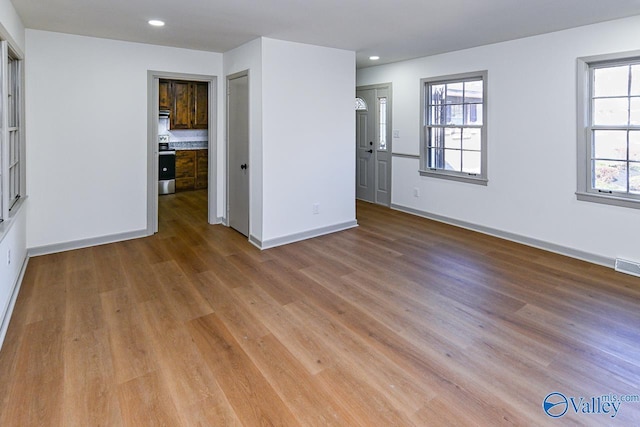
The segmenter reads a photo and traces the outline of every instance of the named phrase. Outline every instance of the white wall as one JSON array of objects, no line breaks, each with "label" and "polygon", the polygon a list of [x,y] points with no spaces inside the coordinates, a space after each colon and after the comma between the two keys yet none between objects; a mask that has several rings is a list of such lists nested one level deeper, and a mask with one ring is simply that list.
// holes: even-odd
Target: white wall
[{"label": "white wall", "polygon": [[[27,59],[26,64],[27,178],[28,192],[31,197],[28,213],[27,245],[31,248],[59,244],[139,231],[146,228],[147,174],[147,70],[219,76],[217,93],[222,94],[222,54],[30,30],[26,30]],[[222,149],[222,116],[218,114],[218,148]],[[222,195],[223,181],[219,170],[217,194]],[[218,203],[221,217],[223,204],[220,199]],[[218,99],[218,110],[222,105],[222,99]]]},{"label": "white wall", "polygon": [[13,48],[20,51],[21,53],[24,52],[25,46],[25,28],[11,1],[7,0],[0,0],[0,36],[5,40],[9,41]]},{"label": "white wall", "polygon": [[[13,209],[12,215],[0,224],[0,348],[4,339],[9,323],[12,306],[12,297],[15,297],[21,271],[26,262],[26,214],[28,201]],[[20,53],[24,52],[24,27],[13,6],[8,0],[0,0],[0,38],[7,40],[12,48]]]},{"label": "white wall", "polygon": [[[248,70],[249,80],[249,173],[250,182],[249,187],[250,196],[249,234],[261,241],[263,230],[263,196],[262,183],[263,169],[262,146],[262,39],[258,38],[224,54],[224,82],[225,86],[227,76]],[[226,142],[221,145],[226,146]]]},{"label": "white wall", "polygon": [[[264,213],[262,241],[266,243],[272,240],[346,223],[355,222],[355,116],[353,107],[355,88],[355,52],[263,38],[262,50],[263,90],[263,181]],[[314,215],[312,211],[314,202],[320,205],[319,214]]]},{"label": "white wall", "polygon": [[[421,78],[488,69],[488,166],[489,182],[487,187],[418,176],[418,159],[395,156],[393,163],[392,203],[400,206],[546,242],[566,248],[610,259],[618,257],[640,261],[638,246],[640,239],[640,210],[577,201],[574,194],[576,190],[576,57],[640,49],[640,16],[456,52],[359,70],[356,84],[365,85],[386,82],[393,82],[393,129],[400,131],[400,138],[393,141],[394,153],[419,154],[420,111],[419,102]],[[413,187],[420,188],[420,198],[413,197]]]}]

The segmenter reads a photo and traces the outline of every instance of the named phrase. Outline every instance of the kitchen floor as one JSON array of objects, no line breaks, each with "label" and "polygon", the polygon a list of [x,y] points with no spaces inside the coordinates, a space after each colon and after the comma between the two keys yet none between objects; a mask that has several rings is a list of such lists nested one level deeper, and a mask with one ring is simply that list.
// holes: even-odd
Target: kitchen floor
[{"label": "kitchen floor", "polygon": [[176,222],[185,221],[192,224],[207,224],[208,214],[208,189],[197,190],[177,192],[173,194],[161,195],[158,199],[158,210],[159,216],[158,231],[163,234],[170,231],[174,228],[171,224]]}]

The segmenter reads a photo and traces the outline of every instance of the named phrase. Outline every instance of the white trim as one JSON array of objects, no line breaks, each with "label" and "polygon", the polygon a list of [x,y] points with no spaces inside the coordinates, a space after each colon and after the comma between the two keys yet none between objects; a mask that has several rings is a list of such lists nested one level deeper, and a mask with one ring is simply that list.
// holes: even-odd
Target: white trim
[{"label": "white trim", "polygon": [[397,153],[392,153],[392,156],[395,157],[408,158],[417,159],[419,160],[421,155],[417,154]]},{"label": "white trim", "polygon": [[250,234],[249,239],[250,243],[262,250],[288,244],[300,241],[353,228],[358,226],[357,220],[349,221],[302,232],[292,234],[263,241]]},{"label": "white trim", "polygon": [[135,231],[122,233],[67,242],[28,248],[27,251],[29,257],[44,255],[78,249],[123,241],[145,237],[149,236],[148,231],[145,229]]},{"label": "white trim", "polygon": [[611,268],[615,265],[615,259],[610,258],[552,243],[489,227],[487,227],[439,215],[430,213],[416,209],[395,204],[392,204],[391,208],[396,210],[426,218],[432,220],[467,229],[533,247],[558,254],[600,265]]},{"label": "white trim", "polygon": [[[488,70],[481,70],[472,72],[423,78],[420,81],[420,161],[418,173],[422,176],[431,177],[481,185],[487,185],[488,181],[488,115]],[[479,174],[473,174],[434,168],[428,168],[427,163],[428,157],[426,128],[431,126],[438,127],[442,125],[431,125],[427,123],[428,119],[428,110],[427,106],[428,100],[426,89],[428,85],[443,83],[457,82],[477,79],[480,78],[483,84],[482,121],[482,125],[472,126],[481,129],[481,170]],[[457,125],[453,127],[463,127]]]},{"label": "white trim", "polygon": [[15,305],[22,283],[27,267],[29,261],[29,257],[30,256],[26,255],[23,262],[20,272],[13,286],[13,290],[12,295],[10,299],[3,318],[1,319],[0,328],[0,350],[2,348],[13,312]]},{"label": "white trim", "polygon": [[[577,58],[576,64],[576,85],[577,101],[576,105],[577,141],[577,184],[576,199],[581,201],[598,203],[621,207],[640,209],[640,197],[629,192],[602,191],[592,188],[591,180],[592,176],[591,168],[592,154],[592,136],[591,131],[601,128],[592,124],[592,116],[591,106],[593,94],[592,70],[601,65],[610,65],[625,64],[640,60],[640,50],[615,53]],[[632,125],[620,127],[624,130],[633,129]],[[626,162],[631,161],[627,156]]]},{"label": "white trim", "polygon": [[147,163],[147,235],[152,235],[158,231],[158,189],[157,185],[158,169],[158,140],[159,80],[164,79],[182,80],[208,82],[208,180],[208,223],[212,224],[217,215],[217,177],[218,169],[216,160],[218,156],[217,147],[217,119],[218,77],[213,75],[192,74],[147,70],[147,120],[148,124]]}]

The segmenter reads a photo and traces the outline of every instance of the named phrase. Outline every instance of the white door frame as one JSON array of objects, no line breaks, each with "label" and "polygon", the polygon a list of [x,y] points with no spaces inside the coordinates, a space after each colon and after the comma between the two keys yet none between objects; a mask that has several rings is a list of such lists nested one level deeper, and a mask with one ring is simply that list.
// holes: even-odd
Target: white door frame
[{"label": "white door frame", "polygon": [[208,223],[213,224],[221,222],[217,216],[217,113],[217,76],[167,72],[149,70],[147,74],[148,90],[147,114],[148,118],[147,169],[147,222],[146,235],[152,235],[158,231],[158,122],[159,100],[159,79],[168,79],[208,82],[209,93],[208,98]]}]

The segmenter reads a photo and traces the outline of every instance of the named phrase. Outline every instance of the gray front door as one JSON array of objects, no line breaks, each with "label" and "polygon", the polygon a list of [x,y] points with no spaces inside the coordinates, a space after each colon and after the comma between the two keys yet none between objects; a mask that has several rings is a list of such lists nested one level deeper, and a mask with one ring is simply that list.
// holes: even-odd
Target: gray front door
[{"label": "gray front door", "polygon": [[249,105],[248,76],[247,73],[228,77],[227,127],[228,137],[228,220],[229,226],[246,236],[249,235],[249,125]]},{"label": "gray front door", "polygon": [[391,90],[390,85],[375,86],[358,88],[355,95],[366,103],[366,109],[356,111],[356,163],[356,198],[390,207],[391,200]]}]

